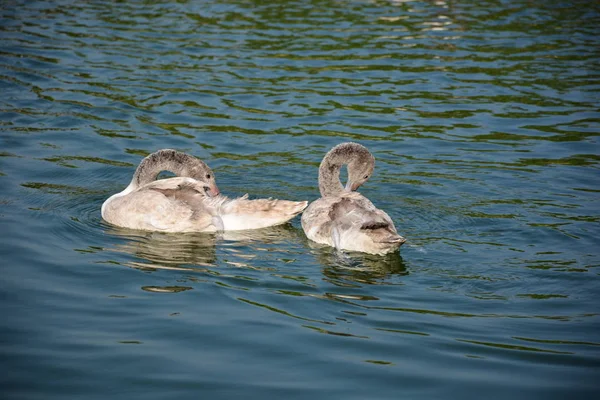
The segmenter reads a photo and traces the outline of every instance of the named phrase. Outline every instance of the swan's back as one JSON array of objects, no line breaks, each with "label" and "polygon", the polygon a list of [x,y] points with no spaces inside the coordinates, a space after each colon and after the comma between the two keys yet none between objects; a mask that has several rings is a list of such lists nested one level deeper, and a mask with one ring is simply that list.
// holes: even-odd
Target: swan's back
[{"label": "swan's back", "polygon": [[149,183],[134,191],[112,199],[103,210],[103,218],[111,224],[132,229],[175,232],[212,231],[216,230],[213,224],[212,216],[203,209],[201,187],[195,188],[198,183],[191,178],[175,177]]},{"label": "swan's back", "polygon": [[310,204],[302,216],[302,226],[308,238],[316,242],[329,245],[340,249],[365,252],[375,254],[385,254],[397,250],[405,239],[398,234],[392,220],[387,213],[378,209],[367,198],[356,192],[343,192],[338,195],[321,198]]}]

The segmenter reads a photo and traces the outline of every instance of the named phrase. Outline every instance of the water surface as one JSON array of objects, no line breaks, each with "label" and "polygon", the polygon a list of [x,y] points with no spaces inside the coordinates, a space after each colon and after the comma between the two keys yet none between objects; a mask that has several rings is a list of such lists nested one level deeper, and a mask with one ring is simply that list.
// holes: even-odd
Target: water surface
[{"label": "water surface", "polygon": [[[2,261],[0,338],[3,398],[51,399],[76,398],[299,398],[393,399],[402,398],[597,398],[600,361],[599,274],[600,52],[600,6],[588,1],[199,1],[109,1],[8,1],[0,4],[0,252]],[[160,148],[175,148],[200,157],[214,169],[220,189],[226,194],[314,201],[318,196],[317,169],[323,155],[333,146],[349,139],[366,145],[378,159],[374,175],[360,191],[391,216],[407,242],[398,253],[383,257],[342,253],[308,242],[297,219],[284,226],[252,232],[172,235],[117,229],[101,221],[100,207],[105,198],[125,188],[140,158]]]}]

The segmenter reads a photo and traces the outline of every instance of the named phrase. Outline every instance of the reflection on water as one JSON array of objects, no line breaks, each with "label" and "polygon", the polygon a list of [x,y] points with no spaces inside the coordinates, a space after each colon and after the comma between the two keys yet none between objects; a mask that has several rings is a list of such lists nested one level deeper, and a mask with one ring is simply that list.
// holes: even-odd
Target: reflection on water
[{"label": "reflection on water", "polygon": [[384,256],[378,256],[354,252],[347,253],[315,244],[311,246],[313,249],[312,254],[316,255],[316,259],[322,266],[322,272],[327,281],[338,286],[345,286],[352,285],[352,282],[363,284],[377,284],[385,281],[385,278],[391,275],[408,275],[408,270],[399,252],[390,253]]},{"label": "reflection on water", "polygon": [[[211,267],[216,265],[217,259],[216,245],[227,247],[242,248],[249,246],[246,257],[242,254],[238,254],[239,258],[252,258],[254,251],[266,245],[276,245],[299,240],[302,231],[289,225],[282,225],[262,229],[239,231],[228,231],[216,233],[167,233],[136,231],[112,226],[105,230],[107,234],[118,236],[126,240],[113,247],[112,251],[128,253],[149,262],[143,265],[149,268],[171,268],[176,267],[187,268],[195,266]],[[140,266],[139,262],[134,264]]]},{"label": "reflection on water", "polygon": [[207,272],[207,267],[215,267],[218,263],[217,246],[229,250],[227,263],[234,266],[252,269],[252,260],[261,258],[261,252],[270,251],[266,246],[270,245],[283,246],[287,243],[304,243],[309,245],[312,254],[322,267],[322,272],[326,280],[337,286],[352,286],[352,282],[363,284],[379,284],[391,275],[408,275],[408,270],[399,252],[381,256],[352,252],[343,252],[308,241],[300,229],[287,224],[258,230],[230,231],[215,233],[167,233],[136,231],[111,226],[106,229],[104,233],[124,239],[109,250],[133,255],[138,260],[127,262],[128,266],[149,271],[154,269]]},{"label": "reflection on water", "polygon": [[152,232],[133,231],[117,227],[110,227],[105,233],[124,238],[122,242],[116,245],[110,250],[129,254],[146,261],[149,267],[153,264],[166,265],[194,264],[204,266],[211,266],[215,264],[216,258],[215,246],[217,242],[217,235],[206,233],[198,234],[186,233],[176,234]]}]

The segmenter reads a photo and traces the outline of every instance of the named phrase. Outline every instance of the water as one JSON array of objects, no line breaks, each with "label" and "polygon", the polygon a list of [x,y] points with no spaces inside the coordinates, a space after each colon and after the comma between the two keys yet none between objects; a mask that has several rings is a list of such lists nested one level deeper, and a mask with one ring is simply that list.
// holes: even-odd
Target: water
[{"label": "water", "polygon": [[[2,398],[52,399],[211,398],[458,398],[597,398],[600,361],[599,274],[599,46],[600,6],[589,1],[184,1],[109,1],[4,1],[0,6],[0,207],[2,276],[0,337]],[[366,145],[378,159],[374,175],[360,191],[389,213],[407,242],[398,254],[382,257],[338,253],[307,241],[296,218],[291,224],[261,231],[221,235],[144,233],[114,228],[102,222],[99,210],[104,199],[125,187],[141,157],[162,147],[176,148],[198,156],[214,168],[220,189],[227,194],[305,200],[317,199],[317,167],[326,150],[347,139]]]}]

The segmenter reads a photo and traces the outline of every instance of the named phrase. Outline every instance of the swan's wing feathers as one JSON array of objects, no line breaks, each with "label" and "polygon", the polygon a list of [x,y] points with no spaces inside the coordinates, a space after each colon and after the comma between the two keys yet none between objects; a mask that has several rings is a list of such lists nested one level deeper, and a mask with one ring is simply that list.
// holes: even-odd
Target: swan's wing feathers
[{"label": "swan's wing feathers", "polygon": [[185,183],[180,183],[177,187],[172,189],[150,188],[150,190],[156,191],[161,193],[168,198],[173,201],[182,202],[186,204],[193,210],[198,208],[202,208],[202,201],[205,197],[201,191],[196,188],[193,184]]},{"label": "swan's wing feathers", "polygon": [[365,230],[374,230],[382,228],[388,228],[390,223],[382,222],[366,221],[360,228],[360,229]]},{"label": "swan's wing feathers", "polygon": [[361,227],[362,230],[369,230],[386,229],[393,233],[397,233],[395,226],[392,220],[387,213],[381,210],[374,208],[373,210],[369,210],[369,212],[364,214],[364,221]]},{"label": "swan's wing feathers", "polygon": [[401,244],[405,242],[404,238],[398,234],[394,224],[388,214],[383,211],[377,209],[376,212],[370,213],[371,219],[364,222],[360,228],[360,230],[369,236],[375,243],[388,243],[392,244],[399,243]]},{"label": "swan's wing feathers", "polygon": [[302,201],[298,202],[294,201],[271,199],[260,199],[248,200],[247,195],[240,198],[229,201],[223,204],[220,210],[220,215],[222,219],[226,230],[232,230],[255,229],[274,225],[278,225],[286,222],[294,217],[307,207],[307,201]]},{"label": "swan's wing feathers", "polygon": [[307,201],[302,201],[298,202],[285,200],[271,199],[260,199],[248,200],[248,196],[247,194],[242,197],[231,201],[224,205],[223,210],[223,214],[243,214],[266,213],[292,214],[296,215],[307,207]]},{"label": "swan's wing feathers", "polygon": [[367,199],[359,195],[357,196],[349,196],[343,197],[337,202],[333,204],[329,213],[329,218],[333,221],[343,225],[350,225],[355,228],[363,229],[375,229],[374,226],[379,225],[388,225],[392,222],[385,213],[379,210]]},{"label": "swan's wing feathers", "polygon": [[161,193],[168,201],[167,205],[161,205],[159,212],[154,214],[149,222],[153,226],[158,229],[164,230],[176,225],[182,226],[188,224],[192,224],[197,228],[201,230],[211,230],[211,225],[215,225],[215,230],[220,228],[213,223],[213,216],[214,212],[205,203],[206,196],[201,184],[190,181],[183,181],[173,185],[166,186],[153,185],[147,188],[148,191]]}]

